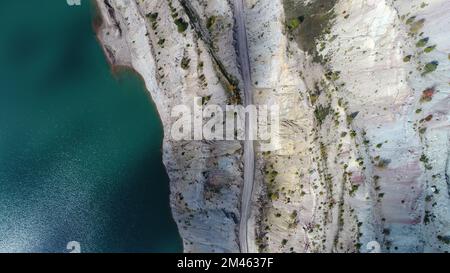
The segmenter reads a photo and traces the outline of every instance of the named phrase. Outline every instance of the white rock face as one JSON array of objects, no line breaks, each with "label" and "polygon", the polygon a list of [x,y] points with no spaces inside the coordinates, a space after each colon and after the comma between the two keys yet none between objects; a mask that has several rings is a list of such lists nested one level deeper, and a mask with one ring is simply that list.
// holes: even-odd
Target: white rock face
[{"label": "white rock face", "polygon": [[[245,0],[245,10],[254,99],[257,104],[279,104],[281,109],[281,149],[268,152],[259,149],[256,153],[255,183],[249,227],[249,247],[251,252],[368,252],[370,246],[379,244],[382,252],[450,252],[450,131],[449,114],[450,2],[443,0]],[[96,0],[103,21],[97,32],[111,66],[129,66],[142,76],[160,114],[166,132],[164,140],[164,161],[171,180],[171,205],[187,252],[239,252],[239,227],[243,181],[243,141],[176,141],[171,138],[171,128],[176,119],[170,116],[173,106],[184,104],[193,107],[193,97],[203,97],[203,104],[237,104],[242,101],[240,72],[233,40],[234,18],[232,1],[222,0],[175,0]]]}]

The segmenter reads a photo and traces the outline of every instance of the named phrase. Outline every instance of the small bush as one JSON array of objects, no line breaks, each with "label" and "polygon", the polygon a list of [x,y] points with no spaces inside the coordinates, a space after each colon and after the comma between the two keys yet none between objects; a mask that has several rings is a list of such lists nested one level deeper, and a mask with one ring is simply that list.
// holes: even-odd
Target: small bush
[{"label": "small bush", "polygon": [[212,30],[210,29],[215,25],[217,18],[216,16],[212,16],[208,18],[207,22],[207,26],[208,30]]},{"label": "small bush", "polygon": [[433,51],[436,47],[436,45],[432,45],[434,46],[429,46],[424,49],[425,54],[426,53],[429,53]]},{"label": "small bush", "polygon": [[183,58],[181,62],[181,68],[185,70],[187,70],[189,68],[190,62],[191,60],[187,57],[183,57]]},{"label": "small bush", "polygon": [[188,23],[183,20],[182,18],[179,18],[175,20],[175,21],[176,26],[177,24],[178,32],[181,33],[185,32],[188,27]]},{"label": "small bush", "polygon": [[288,29],[292,31],[298,28],[302,22],[303,22],[304,18],[305,17],[301,16],[300,17],[292,19],[289,21],[288,21],[287,25]]},{"label": "small bush", "polygon": [[416,44],[417,47],[423,47],[428,43],[429,39],[427,36],[426,38],[424,38],[418,41]]},{"label": "small bush", "polygon": [[428,102],[432,100],[435,93],[435,91],[434,87],[430,87],[432,88],[428,88],[422,92],[421,100],[419,101],[424,102]]},{"label": "small bush", "polygon": [[422,76],[423,75],[425,75],[429,73],[434,72],[437,68],[439,64],[438,61],[433,61],[431,62],[426,64],[423,70]]},{"label": "small bush", "polygon": [[329,114],[331,109],[328,105],[328,107],[325,107],[321,105],[320,105],[315,109],[314,113],[317,120],[319,124],[322,124],[325,120],[326,118]]},{"label": "small bush", "polygon": [[158,17],[158,13],[149,13],[148,15],[147,13],[147,17],[151,22],[155,22],[156,21]]}]

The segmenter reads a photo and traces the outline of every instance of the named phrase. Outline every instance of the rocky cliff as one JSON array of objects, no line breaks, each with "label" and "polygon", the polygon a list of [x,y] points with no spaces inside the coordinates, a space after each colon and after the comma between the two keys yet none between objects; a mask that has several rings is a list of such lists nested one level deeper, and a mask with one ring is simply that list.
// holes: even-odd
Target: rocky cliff
[{"label": "rocky cliff", "polygon": [[245,166],[244,154],[245,142],[204,140],[176,141],[171,136],[171,129],[176,119],[171,114],[173,107],[181,104],[193,107],[193,97],[201,98],[200,104],[237,105],[245,103],[245,82],[242,75],[237,28],[236,0],[96,0],[102,22],[98,29],[98,37],[112,66],[129,66],[142,76],[160,114],[166,132],[164,140],[164,161],[171,180],[171,206],[181,234],[186,252],[237,252],[242,251],[240,226],[245,225],[248,251],[255,252],[366,252],[378,247],[384,252],[444,252],[450,250],[450,129],[449,124],[450,2],[441,0],[245,0],[243,9],[251,71],[251,91],[256,105],[280,105],[280,148],[275,150],[263,149],[259,142],[255,143],[255,166],[249,211],[243,211],[244,172]]}]

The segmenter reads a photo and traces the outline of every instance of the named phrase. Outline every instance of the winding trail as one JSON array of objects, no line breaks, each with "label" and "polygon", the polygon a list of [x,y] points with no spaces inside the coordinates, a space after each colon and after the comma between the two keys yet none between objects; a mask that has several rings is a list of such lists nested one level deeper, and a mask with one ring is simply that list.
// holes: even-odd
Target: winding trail
[{"label": "winding trail", "polygon": [[[255,161],[254,140],[249,140],[250,126],[249,120],[246,118],[245,126],[246,138],[244,142],[244,183],[242,191],[241,210],[241,219],[239,225],[239,236],[240,251],[243,253],[249,253],[248,234],[248,224],[250,216],[251,201],[254,184]],[[245,20],[244,0],[232,0],[234,8],[234,15],[235,23],[234,38],[236,42],[236,49],[238,56],[238,61],[240,65],[240,71],[243,83],[244,101],[244,106],[253,105],[253,100],[252,85],[249,54],[248,51],[247,36]],[[187,14],[194,29],[208,46],[210,53],[221,72],[231,83],[230,76],[221,62],[220,59],[211,48],[213,48],[211,38],[208,31],[201,23],[202,21],[195,11],[189,0],[179,0]]]},{"label": "winding trail", "polygon": [[[244,143],[244,184],[242,192],[241,211],[241,218],[239,228],[239,233],[240,249],[242,253],[249,253],[248,235],[248,223],[250,216],[250,211],[252,195],[254,184],[255,161],[254,140],[249,140],[248,136],[250,132],[249,127],[249,121],[247,118],[245,123],[246,135],[246,139]],[[243,82],[244,100],[245,107],[253,104],[253,98],[250,65],[247,40],[247,35],[245,22],[244,5],[243,0],[234,0],[234,14],[236,27],[235,28],[235,37],[237,44],[237,48],[241,74]]]}]

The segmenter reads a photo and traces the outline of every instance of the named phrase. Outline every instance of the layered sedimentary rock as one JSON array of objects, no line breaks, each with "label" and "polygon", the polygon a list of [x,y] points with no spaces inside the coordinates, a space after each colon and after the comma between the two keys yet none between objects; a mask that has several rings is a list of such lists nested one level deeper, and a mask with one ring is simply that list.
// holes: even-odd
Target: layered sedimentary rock
[{"label": "layered sedimentary rock", "polygon": [[450,250],[450,132],[449,128],[450,2],[443,0],[359,0],[245,0],[243,13],[245,18],[252,82],[251,90],[256,104],[280,105],[280,149],[272,150],[262,149],[259,142],[255,143],[255,173],[249,219],[241,219],[242,211],[244,180],[244,141],[177,141],[171,138],[171,130],[176,119],[171,114],[173,107],[181,104],[193,106],[193,97],[201,97],[201,104],[231,105],[244,104],[243,84],[236,45],[235,4],[237,0],[96,0],[103,23],[98,27],[98,35],[111,65],[132,67],[142,76],[160,114],[165,130],[163,159],[171,180],[171,206],[187,252],[237,252],[242,251],[240,225],[247,225],[248,250],[252,252],[351,252],[379,250],[385,252],[442,252]]}]

